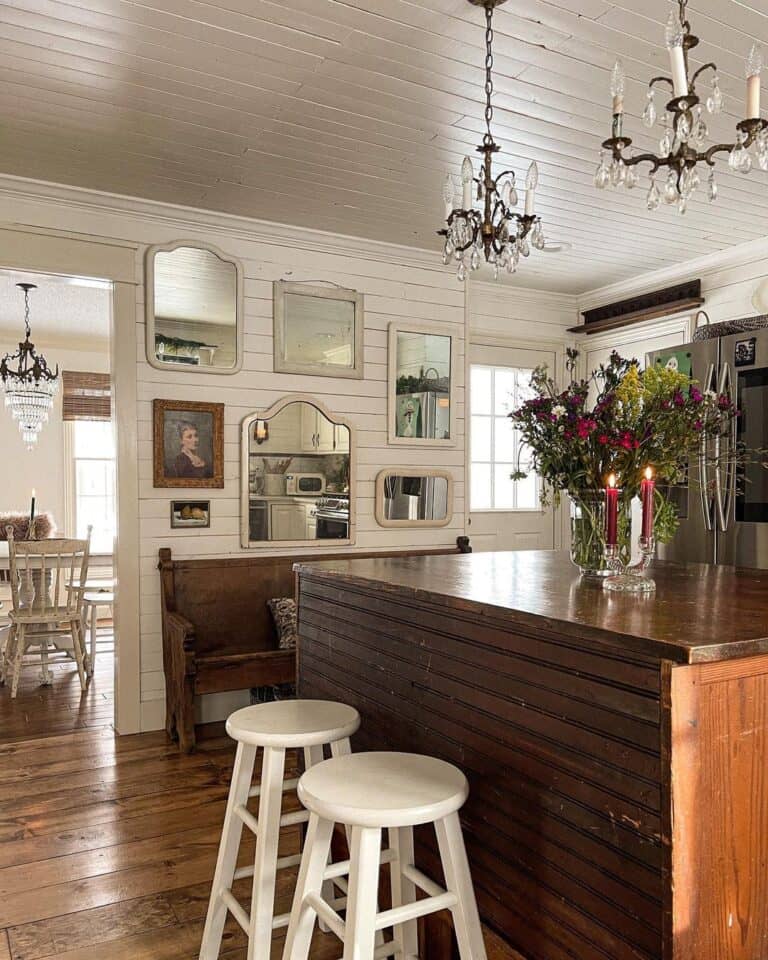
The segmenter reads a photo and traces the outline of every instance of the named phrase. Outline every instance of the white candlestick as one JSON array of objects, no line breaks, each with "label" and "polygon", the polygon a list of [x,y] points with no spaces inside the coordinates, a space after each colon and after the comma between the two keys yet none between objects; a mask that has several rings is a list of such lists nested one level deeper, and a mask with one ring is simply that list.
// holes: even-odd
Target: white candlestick
[{"label": "white candlestick", "polygon": [[535,205],[535,188],[529,187],[526,192],[525,203],[525,216],[533,216]]},{"label": "white candlestick", "polygon": [[670,57],[674,94],[676,98],[687,96],[688,92],[688,82],[686,69],[684,52],[682,46],[673,46],[670,50]]},{"label": "white candlestick", "polygon": [[759,119],[761,110],[761,79],[760,74],[747,78],[746,119]]},{"label": "white candlestick", "polygon": [[472,193],[474,173],[471,158],[465,156],[462,166],[461,176],[462,180],[462,209],[466,211],[472,209]]}]

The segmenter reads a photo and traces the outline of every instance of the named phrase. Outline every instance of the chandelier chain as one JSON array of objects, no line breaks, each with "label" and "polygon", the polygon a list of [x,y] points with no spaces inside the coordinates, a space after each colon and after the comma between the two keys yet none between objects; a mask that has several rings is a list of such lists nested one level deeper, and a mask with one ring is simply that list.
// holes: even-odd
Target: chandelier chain
[{"label": "chandelier chain", "polygon": [[493,75],[494,60],[493,55],[493,44],[494,34],[492,25],[493,11],[493,6],[489,4],[485,7],[486,17],[486,48],[485,69],[486,73],[485,86],[486,101],[485,118],[487,131],[484,138],[485,143],[492,143],[493,139],[491,131],[491,126],[493,115],[492,95],[494,90]]},{"label": "chandelier chain", "polygon": [[31,335],[30,315],[29,296],[29,290],[25,288],[24,292],[25,304],[24,317],[26,338],[29,339]]}]

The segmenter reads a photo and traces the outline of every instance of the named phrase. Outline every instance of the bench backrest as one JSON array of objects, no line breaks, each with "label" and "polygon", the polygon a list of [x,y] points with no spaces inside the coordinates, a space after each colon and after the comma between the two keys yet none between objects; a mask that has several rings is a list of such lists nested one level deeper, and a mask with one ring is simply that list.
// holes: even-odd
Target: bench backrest
[{"label": "bench backrest", "polygon": [[273,598],[294,596],[295,590],[294,564],[321,559],[348,559],[376,556],[443,555],[468,551],[468,542],[461,538],[461,545],[453,548],[365,553],[333,553],[275,556],[255,556],[221,559],[172,560],[170,548],[160,549],[161,601],[165,612],[177,612],[189,620],[195,627],[195,649],[199,655],[242,653],[276,649],[278,641],[267,602]]}]

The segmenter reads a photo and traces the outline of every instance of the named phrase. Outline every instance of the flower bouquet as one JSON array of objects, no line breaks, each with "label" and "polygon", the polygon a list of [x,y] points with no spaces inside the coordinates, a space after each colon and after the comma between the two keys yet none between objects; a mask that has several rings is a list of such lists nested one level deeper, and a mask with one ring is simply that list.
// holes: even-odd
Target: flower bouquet
[{"label": "flower bouquet", "polygon": [[[665,368],[651,367],[642,371],[637,360],[626,360],[616,352],[585,380],[574,380],[561,392],[544,367],[535,370],[530,384],[535,395],[510,415],[521,436],[521,455],[544,482],[542,502],[558,504],[563,491],[571,498],[571,557],[585,575],[604,576],[610,573],[605,558],[605,487],[608,476],[614,473],[619,485],[618,547],[625,562],[629,562],[631,501],[638,495],[647,467],[652,467],[656,480],[653,508],[653,533],[657,542],[670,542],[678,528],[678,514],[671,496],[673,488],[688,483],[688,463],[705,449],[723,449],[732,460],[745,454],[730,444],[716,442],[731,436],[732,420],[739,414],[729,396],[702,391],[691,377]],[[569,349],[567,367],[572,376],[579,353]],[[518,469],[513,478],[525,478],[526,472]]]}]

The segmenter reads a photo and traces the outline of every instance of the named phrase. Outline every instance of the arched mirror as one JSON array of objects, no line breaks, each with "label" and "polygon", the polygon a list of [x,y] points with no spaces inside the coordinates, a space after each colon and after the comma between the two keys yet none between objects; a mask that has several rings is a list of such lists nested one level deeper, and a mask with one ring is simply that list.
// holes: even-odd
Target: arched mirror
[{"label": "arched mirror", "polygon": [[244,547],[267,547],[272,544],[289,542],[297,545],[353,543],[354,537],[353,430],[343,419],[333,415],[317,401],[288,396],[263,413],[255,413],[243,420],[241,434],[241,542]]},{"label": "arched mirror", "polygon": [[384,527],[441,527],[450,523],[453,513],[453,478],[448,472],[439,470],[425,470],[405,467],[381,471],[377,476],[375,510],[377,523]]},{"label": "arched mirror", "polygon": [[148,363],[157,368],[233,375],[241,368],[243,355],[243,276],[241,263],[212,246],[189,241],[180,241],[151,247],[147,252],[146,271],[146,346]]}]

